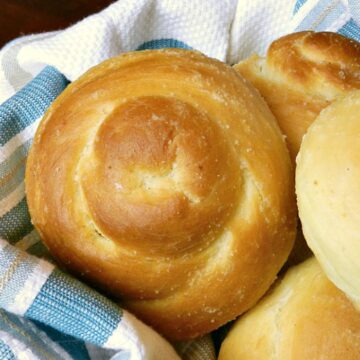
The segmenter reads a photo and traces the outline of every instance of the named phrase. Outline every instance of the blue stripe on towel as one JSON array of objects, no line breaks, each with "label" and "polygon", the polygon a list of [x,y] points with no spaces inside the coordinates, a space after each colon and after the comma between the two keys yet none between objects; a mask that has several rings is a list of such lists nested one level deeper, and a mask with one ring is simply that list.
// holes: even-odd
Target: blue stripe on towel
[{"label": "blue stripe on towel", "polygon": [[30,216],[28,210],[28,208],[25,197],[20,202],[0,219],[0,237],[8,241],[13,244],[19,240],[32,231],[33,227],[30,220]]},{"label": "blue stripe on towel", "polygon": [[165,39],[161,39],[153,40],[145,42],[136,48],[136,50],[154,49],[171,48],[173,48],[192,49],[190,46],[183,42],[175,39],[167,38],[163,38]]},{"label": "blue stripe on towel", "polygon": [[59,94],[64,90],[68,83],[68,80],[61,73],[51,66],[48,66],[28,84],[12,97],[3,103],[0,107],[0,146],[4,145],[8,141],[38,118],[43,115],[46,110]]},{"label": "blue stripe on towel", "polygon": [[83,342],[68,335],[62,333],[48,326],[36,321],[34,321],[37,327],[46,333],[48,337],[62,347],[73,359],[86,360],[91,360],[84,342]]},{"label": "blue stripe on towel", "polygon": [[307,1],[308,0],[297,0],[294,7],[293,14],[296,14],[299,10]]},{"label": "blue stripe on towel", "polygon": [[0,341],[0,359],[3,360],[16,360],[16,359],[10,347],[5,343],[1,340]]},{"label": "blue stripe on towel", "polygon": [[30,318],[47,324],[62,332],[100,346],[106,342],[118,325],[121,320],[122,314],[121,310],[104,297],[96,293],[91,291],[84,285],[78,281],[63,274],[59,270],[55,269],[49,277],[25,315]]},{"label": "blue stripe on towel", "polygon": [[352,19],[351,19],[341,28],[340,28],[338,32],[343,35],[350,38],[360,41],[360,26]]}]

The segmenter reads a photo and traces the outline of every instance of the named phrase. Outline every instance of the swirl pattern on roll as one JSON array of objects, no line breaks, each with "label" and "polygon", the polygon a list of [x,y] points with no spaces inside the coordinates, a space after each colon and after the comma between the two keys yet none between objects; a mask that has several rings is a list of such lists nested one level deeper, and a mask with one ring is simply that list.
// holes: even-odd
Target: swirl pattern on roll
[{"label": "swirl pattern on roll", "polygon": [[266,105],[255,90],[229,66],[193,51],[167,49],[129,53],[109,60],[90,70],[66,89],[50,108],[39,126],[27,163],[26,180],[27,197],[33,222],[54,257],[67,268],[107,293],[170,339],[192,338],[213,330],[245,311],[257,301],[270,286],[291,250],[295,234],[295,209],[292,168],[285,143],[274,119]]}]

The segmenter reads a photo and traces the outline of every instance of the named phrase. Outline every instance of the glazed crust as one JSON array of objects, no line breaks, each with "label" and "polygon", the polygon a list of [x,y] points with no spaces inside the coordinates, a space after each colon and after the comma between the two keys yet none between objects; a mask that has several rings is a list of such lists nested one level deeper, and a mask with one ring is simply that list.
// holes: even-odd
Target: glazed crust
[{"label": "glazed crust", "polygon": [[33,223],[53,255],[64,266],[120,301],[122,305],[170,339],[189,339],[211,331],[250,308],[268,289],[290,252],[295,237],[295,220],[294,181],[286,146],[276,122],[264,101],[252,87],[229,66],[192,51],[168,49],[128,53],[109,60],[92,69],[68,87],[49,109],[39,127],[27,162],[26,179],[27,198]]},{"label": "glazed crust", "polygon": [[322,110],[340,96],[356,89],[360,89],[360,43],[342,36],[336,33],[326,32],[317,32],[306,31],[287,35],[273,42],[269,48],[265,59],[255,55],[234,66],[235,69],[251,82],[258,89],[269,105],[287,139],[290,152],[294,160],[298,152],[302,139],[308,128]]}]

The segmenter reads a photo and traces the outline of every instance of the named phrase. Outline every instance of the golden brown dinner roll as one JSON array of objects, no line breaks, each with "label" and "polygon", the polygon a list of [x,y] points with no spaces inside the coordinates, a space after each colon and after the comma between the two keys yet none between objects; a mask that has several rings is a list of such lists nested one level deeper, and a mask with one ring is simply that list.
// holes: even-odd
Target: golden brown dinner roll
[{"label": "golden brown dinner roll", "polygon": [[68,87],[50,108],[39,126],[27,164],[26,189],[32,220],[52,254],[65,266],[121,301],[123,305],[167,337],[173,339],[192,338],[213,330],[251,307],[268,289],[288,255],[293,244],[295,228],[295,203],[291,162],[279,128],[267,106],[254,89],[229,66],[192,51],[168,49],[128,53],[109,60],[92,69]]},{"label": "golden brown dinner roll", "polygon": [[273,290],[267,295],[252,309],[246,314],[237,320],[222,344],[220,351],[219,360],[347,360],[358,360],[360,355],[360,313],[354,307],[344,294],[329,281],[314,257],[289,270],[282,281],[278,282]]},{"label": "golden brown dinner roll", "polygon": [[302,138],[309,126],[315,119],[322,109],[340,96],[360,87],[360,43],[335,33],[325,32],[316,33],[309,31],[287,35],[273,42],[269,48],[265,59],[255,55],[235,66],[235,69],[254,84],[268,103],[287,139],[291,155],[294,160],[299,150]]},{"label": "golden brown dinner roll", "polygon": [[356,91],[337,101],[321,112],[305,136],[297,159],[296,182],[296,189],[298,200],[299,213],[305,237],[329,278],[353,300],[360,305],[360,174],[360,91]]}]

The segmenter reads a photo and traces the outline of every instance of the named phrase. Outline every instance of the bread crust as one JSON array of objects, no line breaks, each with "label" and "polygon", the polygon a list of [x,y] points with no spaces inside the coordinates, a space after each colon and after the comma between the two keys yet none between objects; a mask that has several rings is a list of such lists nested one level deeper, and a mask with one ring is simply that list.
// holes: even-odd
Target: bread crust
[{"label": "bread crust", "polygon": [[294,161],[299,150],[302,139],[308,128],[322,110],[336,99],[352,91],[360,88],[360,43],[336,33],[304,31],[287,35],[273,42],[270,46],[265,59],[254,55],[234,66],[236,70],[252,83],[259,90],[277,119],[280,127],[286,136],[290,152]]},{"label": "bread crust", "polygon": [[296,177],[296,189],[299,213],[306,241],[316,256],[328,277],[359,306],[360,302],[360,249],[359,245],[360,219],[358,208],[360,200],[359,180],[360,176],[360,144],[359,140],[360,126],[360,90],[351,93],[339,99],[323,110],[305,135],[297,160]]},{"label": "bread crust", "polygon": [[349,360],[358,360],[360,351],[360,314],[354,307],[346,296],[329,281],[316,260],[312,258],[288,271],[284,278],[275,285],[274,289],[259,302],[256,306],[243,316],[238,319],[222,344],[218,360],[231,360],[235,359],[248,360],[305,360],[317,360],[321,359],[332,360],[344,359]]},{"label": "bread crust", "polygon": [[276,122],[267,106],[255,90],[229,66],[193,51],[167,49],[128,53],[107,61],[90,70],[66,89],[48,110],[38,129],[27,161],[26,178],[26,194],[33,223],[52,254],[63,266],[120,301],[126,307],[169,339],[189,339],[211,331],[250,308],[268,289],[289,254],[295,235],[295,207],[292,168],[286,146]]}]

